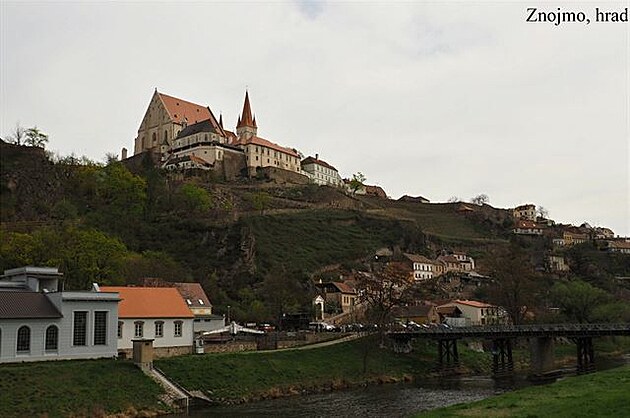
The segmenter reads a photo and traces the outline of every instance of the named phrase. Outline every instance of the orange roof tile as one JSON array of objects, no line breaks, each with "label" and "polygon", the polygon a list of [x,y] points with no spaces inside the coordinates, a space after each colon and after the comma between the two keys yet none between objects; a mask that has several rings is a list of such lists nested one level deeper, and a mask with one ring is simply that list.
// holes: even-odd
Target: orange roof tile
[{"label": "orange roof tile", "polygon": [[471,300],[456,300],[452,303],[457,303],[474,307],[479,308],[485,308],[494,307],[494,305],[489,304],[482,302]]},{"label": "orange roof tile", "polygon": [[190,102],[161,93],[157,92],[171,118],[172,121],[178,123],[183,123],[185,117],[188,124],[193,124],[210,118],[215,119],[207,107]]},{"label": "orange roof tile", "polygon": [[246,90],[246,94],[242,114],[239,118],[238,125],[237,123],[237,128],[246,126],[251,127],[256,127],[256,123],[255,118],[256,117],[252,118],[252,115],[248,93]]},{"label": "orange roof tile", "polygon": [[103,286],[99,288],[103,292],[118,292],[122,301],[119,304],[119,318],[193,318],[194,316],[184,301],[179,291],[175,288],[143,287],[129,287]]}]

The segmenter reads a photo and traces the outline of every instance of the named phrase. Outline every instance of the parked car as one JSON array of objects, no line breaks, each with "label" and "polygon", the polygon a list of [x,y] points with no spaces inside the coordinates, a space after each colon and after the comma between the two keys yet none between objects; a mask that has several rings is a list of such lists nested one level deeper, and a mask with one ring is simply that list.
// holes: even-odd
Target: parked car
[{"label": "parked car", "polygon": [[309,329],[313,331],[319,332],[326,331],[335,331],[336,327],[325,322],[321,321],[322,322],[310,322],[309,325]]}]

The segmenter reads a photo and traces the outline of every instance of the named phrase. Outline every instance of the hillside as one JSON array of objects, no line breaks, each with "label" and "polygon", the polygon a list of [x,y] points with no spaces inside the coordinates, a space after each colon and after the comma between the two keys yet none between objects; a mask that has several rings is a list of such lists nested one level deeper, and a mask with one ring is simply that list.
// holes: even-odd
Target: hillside
[{"label": "hillside", "polygon": [[[2,144],[0,176],[0,268],[4,269],[27,264],[46,264],[60,267],[66,278],[66,288],[84,288],[93,282],[108,284],[136,283],[142,277],[159,277],[169,280],[201,282],[219,313],[229,304],[236,318],[274,318],[277,312],[309,309],[313,276],[329,277],[369,268],[376,249],[387,247],[398,253],[409,252],[435,257],[443,250],[463,251],[474,257],[482,274],[490,271],[495,254],[516,249],[525,252],[535,266],[542,266],[550,247],[545,238],[515,237],[510,232],[512,221],[508,211],[487,206],[466,205],[470,209],[462,212],[460,203],[428,204],[396,201],[366,196],[353,196],[331,187],[311,185],[282,185],[259,179],[244,179],[230,183],[220,181],[209,175],[190,178],[170,177],[145,162],[132,167],[133,173],[119,162],[103,166],[71,157],[52,163],[41,150]],[[615,294],[626,295],[612,280],[617,275],[630,275],[630,257],[609,255],[587,246],[564,252],[578,275]],[[539,283],[549,287],[552,283],[548,277]]]}]

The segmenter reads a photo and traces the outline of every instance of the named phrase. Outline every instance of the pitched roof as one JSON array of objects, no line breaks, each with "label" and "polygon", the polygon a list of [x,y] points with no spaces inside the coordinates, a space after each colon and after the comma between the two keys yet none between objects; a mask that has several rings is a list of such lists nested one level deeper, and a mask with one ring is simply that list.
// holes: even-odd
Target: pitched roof
[{"label": "pitched roof", "polygon": [[209,108],[184,100],[167,95],[166,94],[157,92],[171,118],[171,121],[182,124],[186,118],[188,124],[193,124],[212,117]]},{"label": "pitched roof", "polygon": [[535,222],[521,219],[516,222],[516,228],[535,229],[542,229],[544,225],[539,225]]},{"label": "pitched roof", "polygon": [[331,165],[320,159],[309,156],[303,160],[302,159],[301,165],[316,164],[328,168],[332,170],[337,171],[337,169]]},{"label": "pitched roof", "polygon": [[494,305],[488,304],[484,302],[482,302],[471,300],[454,300],[453,303],[457,303],[460,304],[474,307],[479,308],[485,308],[494,307]]},{"label": "pitched roof", "polygon": [[438,261],[442,261],[448,263],[460,263],[460,260],[455,257],[456,256],[450,255],[445,255],[447,256],[442,255],[440,256],[438,256]]},{"label": "pitched roof", "polygon": [[423,317],[428,315],[434,307],[433,305],[413,305],[415,306],[398,307],[393,310],[393,315],[396,317]]},{"label": "pitched roof", "polygon": [[630,249],[630,242],[626,241],[609,241],[608,244],[610,248],[626,249]]},{"label": "pitched roof", "polygon": [[355,289],[354,289],[348,285],[342,282],[332,282],[333,285],[342,293],[349,293],[353,294],[356,293]]},{"label": "pitched roof", "polygon": [[404,256],[411,261],[416,263],[433,264],[434,262],[423,256],[414,254],[404,253]]},{"label": "pitched roof", "polygon": [[299,156],[296,150],[281,146],[274,143],[263,138],[257,136],[253,136],[240,143],[243,145],[252,144],[263,146],[270,148],[280,152],[299,158]]},{"label": "pitched roof", "polygon": [[178,290],[174,288],[162,287],[129,287],[103,286],[99,289],[104,292],[118,292],[122,300],[119,304],[119,318],[193,318],[193,315],[181,296]]},{"label": "pitched roof", "polygon": [[202,132],[206,132],[215,133],[221,134],[214,124],[211,119],[207,119],[202,121],[189,125],[185,128],[181,130],[177,136],[177,138],[180,138]]},{"label": "pitched roof", "polygon": [[57,309],[47,296],[43,293],[28,291],[13,291],[9,292],[0,292],[0,319],[57,318],[61,318],[62,314]]},{"label": "pitched roof", "polygon": [[201,284],[197,283],[175,282],[177,283],[172,283],[175,287],[180,293],[183,299],[185,300],[189,307],[203,307],[208,308],[212,306],[210,301],[202,287]]}]

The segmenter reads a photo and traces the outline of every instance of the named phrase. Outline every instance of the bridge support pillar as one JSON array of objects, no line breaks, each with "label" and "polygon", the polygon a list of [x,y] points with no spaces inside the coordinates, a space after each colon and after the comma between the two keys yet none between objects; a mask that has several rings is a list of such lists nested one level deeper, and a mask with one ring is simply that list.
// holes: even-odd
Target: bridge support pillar
[{"label": "bridge support pillar", "polygon": [[438,339],[438,365],[440,369],[443,369],[457,367],[459,364],[459,356],[457,346],[457,339],[449,338],[451,339]]},{"label": "bridge support pillar", "polygon": [[492,356],[493,355],[492,373],[494,377],[498,377],[512,374],[514,370],[514,365],[512,353],[512,341],[508,338],[502,338],[493,340]]},{"label": "bridge support pillar", "polygon": [[588,373],[595,370],[594,355],[594,351],[592,337],[577,337],[575,341],[577,348],[577,372],[580,374]]},{"label": "bridge support pillar", "polygon": [[531,375],[536,376],[542,376],[554,370],[554,341],[552,337],[537,337],[530,341],[531,367]]}]

